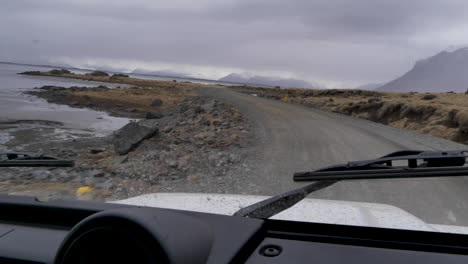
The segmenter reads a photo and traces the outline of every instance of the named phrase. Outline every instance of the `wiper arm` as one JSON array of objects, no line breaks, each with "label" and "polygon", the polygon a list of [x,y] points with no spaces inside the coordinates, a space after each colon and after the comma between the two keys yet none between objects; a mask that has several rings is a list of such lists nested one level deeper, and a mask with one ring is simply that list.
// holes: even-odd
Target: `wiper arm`
[{"label": "wiper arm", "polygon": [[[237,216],[255,218],[268,218],[277,214],[291,207],[305,198],[311,193],[328,187],[341,180],[371,179],[392,178],[442,177],[455,176],[468,176],[468,167],[462,167],[466,164],[465,154],[467,151],[420,151],[408,150],[395,152],[374,160],[357,161],[346,164],[332,166],[310,172],[295,173],[293,177],[294,181],[317,181],[313,183],[305,186],[264,200],[241,209],[233,215]],[[408,166],[393,166],[393,161],[402,160],[407,161]]]},{"label": "wiper arm", "polygon": [[13,152],[12,152],[8,152],[4,153],[0,153],[0,167],[74,167],[74,160],[66,160],[56,157],[44,154],[38,153]]},{"label": "wiper arm", "polygon": [[275,196],[251,205],[243,208],[234,213],[234,216],[237,216],[253,218],[268,218],[277,214],[291,207],[299,202],[305,198],[311,193],[330,186],[337,182],[335,181],[322,181],[320,182],[316,182],[300,188]]},{"label": "wiper arm", "polygon": [[[456,150],[454,151],[403,151],[395,152],[374,160],[370,160],[350,162],[346,164],[332,166],[309,172],[294,173],[294,181],[348,180],[363,179],[396,178],[438,177],[436,176],[466,176],[468,172],[468,167],[461,167],[466,163],[465,154],[467,151]],[[393,166],[394,161],[406,161],[408,166]]]}]

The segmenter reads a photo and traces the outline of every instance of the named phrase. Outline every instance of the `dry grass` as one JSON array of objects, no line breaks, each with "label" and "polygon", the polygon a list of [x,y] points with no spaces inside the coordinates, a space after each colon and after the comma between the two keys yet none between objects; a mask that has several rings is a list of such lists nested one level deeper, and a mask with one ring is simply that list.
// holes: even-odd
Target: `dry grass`
[{"label": "dry grass", "polygon": [[161,99],[164,103],[157,109],[164,109],[173,106],[186,97],[195,95],[194,91],[188,88],[146,88],[141,88],[137,89],[131,88],[119,88],[102,91],[85,91],[71,92],[69,99],[81,103],[90,102],[103,108],[121,107],[122,108],[133,108],[142,112],[149,112],[156,108],[150,104],[156,99]]},{"label": "dry grass", "polygon": [[147,112],[155,110],[155,106],[151,106],[151,102],[156,99],[161,99],[164,104],[156,109],[164,109],[173,106],[183,99],[187,97],[196,95],[193,89],[203,87],[219,88],[223,86],[184,82],[165,81],[153,80],[149,80],[127,77],[105,76],[95,76],[88,74],[54,74],[50,72],[31,72],[26,74],[30,75],[49,76],[101,82],[125,84],[139,87],[138,89],[132,88],[119,88],[102,91],[66,91],[70,94],[66,97],[71,101],[74,101],[84,105],[91,103],[105,109],[108,108],[134,109],[141,112]]}]

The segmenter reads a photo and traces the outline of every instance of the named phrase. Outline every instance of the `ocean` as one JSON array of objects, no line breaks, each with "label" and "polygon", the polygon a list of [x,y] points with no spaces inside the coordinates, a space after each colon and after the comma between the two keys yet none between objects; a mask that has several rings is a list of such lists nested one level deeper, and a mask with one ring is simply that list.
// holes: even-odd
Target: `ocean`
[{"label": "ocean", "polygon": [[[105,85],[109,87],[122,86],[122,85],[77,80],[61,78],[36,76],[18,75],[19,72],[39,70],[40,71],[47,71],[53,68],[38,66],[30,66],[16,65],[0,63],[0,149],[5,149],[2,145],[11,139],[10,134],[16,129],[25,129],[25,125],[29,130],[33,126],[37,126],[38,134],[41,126],[31,120],[50,121],[63,124],[54,128],[58,138],[65,138],[76,137],[76,135],[88,136],[91,134],[95,136],[104,136],[109,134],[128,123],[130,119],[113,117],[104,112],[97,111],[90,109],[84,109],[74,108],[64,105],[49,103],[45,100],[29,95],[22,94],[24,92],[45,85],[54,85],[66,87],[77,86],[90,86]],[[11,127],[11,126],[4,125],[13,122],[19,121],[24,125]]]}]

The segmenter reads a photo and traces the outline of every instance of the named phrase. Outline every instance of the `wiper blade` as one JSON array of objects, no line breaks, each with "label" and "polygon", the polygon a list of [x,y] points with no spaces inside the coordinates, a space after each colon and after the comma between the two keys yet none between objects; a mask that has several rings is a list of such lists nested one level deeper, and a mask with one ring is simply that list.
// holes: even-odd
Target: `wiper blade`
[{"label": "wiper blade", "polygon": [[[467,151],[457,150],[455,151],[403,151],[395,152],[374,160],[370,160],[350,162],[346,164],[332,166],[309,172],[304,172],[294,173],[293,181],[349,180],[360,179],[399,178],[433,177],[442,176],[466,176],[468,172],[468,167],[462,167],[466,164],[465,154]],[[394,161],[407,161],[407,166],[394,166]]]},{"label": "wiper blade", "polygon": [[3,153],[0,153],[0,167],[74,167],[74,160],[67,160],[52,156],[40,153],[15,152],[7,152]]},{"label": "wiper blade", "polygon": [[450,167],[446,168],[406,168],[386,169],[382,170],[378,169],[361,170],[349,171],[343,171],[335,172],[337,171],[313,172],[307,172],[295,173],[293,177],[294,181],[310,181],[353,180],[376,179],[401,178],[412,178],[435,177],[464,176],[468,176],[468,167]]},{"label": "wiper blade", "polygon": [[[463,150],[445,151],[422,151],[408,150],[391,153],[378,159],[361,161],[350,162],[346,164],[332,166],[310,172],[295,173],[293,177],[294,181],[317,181],[313,183],[305,186],[264,200],[241,209],[234,214],[236,216],[256,218],[268,218],[277,214],[291,207],[305,198],[311,193],[328,187],[339,181],[344,180],[398,178],[437,177],[460,176],[468,176],[468,167],[463,167],[466,162],[465,155],[468,151]],[[407,161],[407,166],[393,166],[396,160],[402,160]]]}]

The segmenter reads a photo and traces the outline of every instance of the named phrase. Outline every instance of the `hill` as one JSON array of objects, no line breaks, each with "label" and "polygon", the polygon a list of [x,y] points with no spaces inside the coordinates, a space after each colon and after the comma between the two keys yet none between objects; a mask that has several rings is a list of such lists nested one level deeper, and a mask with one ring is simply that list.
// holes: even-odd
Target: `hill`
[{"label": "hill", "polygon": [[398,92],[409,92],[413,91],[418,92],[444,92],[453,91],[459,93],[465,92],[468,87],[468,48],[464,48],[453,51],[454,52],[443,51],[429,58],[418,61],[411,70],[402,76],[388,83],[377,89],[381,91]]}]

